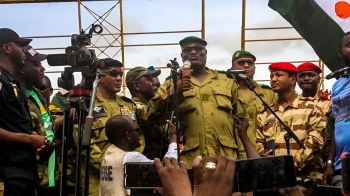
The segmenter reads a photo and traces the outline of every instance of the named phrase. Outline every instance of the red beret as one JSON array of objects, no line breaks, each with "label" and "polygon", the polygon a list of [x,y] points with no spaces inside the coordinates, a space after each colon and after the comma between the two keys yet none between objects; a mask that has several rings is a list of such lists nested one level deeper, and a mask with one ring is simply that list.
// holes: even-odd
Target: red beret
[{"label": "red beret", "polygon": [[286,71],[297,72],[298,70],[293,64],[286,62],[279,62],[275,63],[272,63],[269,67],[270,72],[272,70],[279,70]]},{"label": "red beret", "polygon": [[304,71],[314,71],[318,73],[322,73],[322,69],[320,69],[320,67],[310,62],[306,62],[304,63],[299,65],[298,68],[298,73]]}]

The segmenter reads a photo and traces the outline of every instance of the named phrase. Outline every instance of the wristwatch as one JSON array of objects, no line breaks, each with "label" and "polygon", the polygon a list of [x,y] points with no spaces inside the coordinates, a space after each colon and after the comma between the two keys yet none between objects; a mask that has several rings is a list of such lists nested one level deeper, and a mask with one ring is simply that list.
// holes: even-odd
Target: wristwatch
[{"label": "wristwatch", "polygon": [[326,165],[330,165],[334,166],[334,162],[331,160],[327,160]]}]

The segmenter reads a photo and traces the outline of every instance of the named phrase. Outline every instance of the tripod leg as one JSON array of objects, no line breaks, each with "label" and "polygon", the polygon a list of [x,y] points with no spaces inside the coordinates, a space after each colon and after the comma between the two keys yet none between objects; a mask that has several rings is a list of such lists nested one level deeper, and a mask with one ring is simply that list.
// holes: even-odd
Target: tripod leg
[{"label": "tripod leg", "polygon": [[78,113],[79,118],[78,127],[78,143],[77,148],[76,169],[75,186],[75,196],[80,196],[80,182],[81,166],[82,148],[82,138],[83,128],[82,124],[84,113],[84,111],[80,110],[79,111],[79,115]]},{"label": "tripod leg", "polygon": [[63,196],[67,195],[67,167],[68,147],[67,138],[69,138],[68,134],[69,132],[69,124],[70,108],[70,104],[69,102],[64,104],[64,115],[63,128],[61,142],[62,147],[61,150],[61,169],[60,188],[60,196]]}]

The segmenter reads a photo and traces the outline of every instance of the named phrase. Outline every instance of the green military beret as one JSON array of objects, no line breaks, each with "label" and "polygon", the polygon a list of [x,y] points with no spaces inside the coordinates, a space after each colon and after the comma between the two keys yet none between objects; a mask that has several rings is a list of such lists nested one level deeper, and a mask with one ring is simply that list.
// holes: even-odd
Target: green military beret
[{"label": "green military beret", "polygon": [[232,57],[232,61],[237,60],[235,59],[246,57],[250,57],[255,61],[256,61],[256,57],[254,55],[247,51],[241,50],[239,50],[235,52]]},{"label": "green military beret", "polygon": [[182,48],[189,44],[194,43],[202,44],[202,45],[206,46],[207,44],[208,43],[204,40],[198,37],[194,36],[189,36],[179,41],[179,43],[181,47]]}]

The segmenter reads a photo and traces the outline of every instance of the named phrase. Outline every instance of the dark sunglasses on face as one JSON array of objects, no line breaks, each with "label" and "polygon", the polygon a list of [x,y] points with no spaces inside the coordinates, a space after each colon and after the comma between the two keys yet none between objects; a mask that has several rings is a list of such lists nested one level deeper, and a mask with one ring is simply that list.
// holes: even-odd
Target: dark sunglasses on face
[{"label": "dark sunglasses on face", "polygon": [[254,64],[254,62],[252,61],[247,60],[249,61],[239,60],[238,59],[237,64],[240,66],[244,66],[246,64],[250,65],[248,66],[253,66]]},{"label": "dark sunglasses on face", "polygon": [[205,46],[200,46],[196,45],[198,46],[187,46],[182,49],[182,52],[185,53],[191,53],[193,50],[198,53],[199,52],[203,51],[205,48]]},{"label": "dark sunglasses on face", "polygon": [[314,186],[315,182],[314,180],[307,178],[303,178],[297,177],[296,184],[299,186],[307,187],[311,187]]},{"label": "dark sunglasses on face", "polygon": [[105,73],[113,77],[117,77],[119,75],[121,78],[123,76],[123,72],[115,69],[111,70],[110,70],[106,72]]}]

